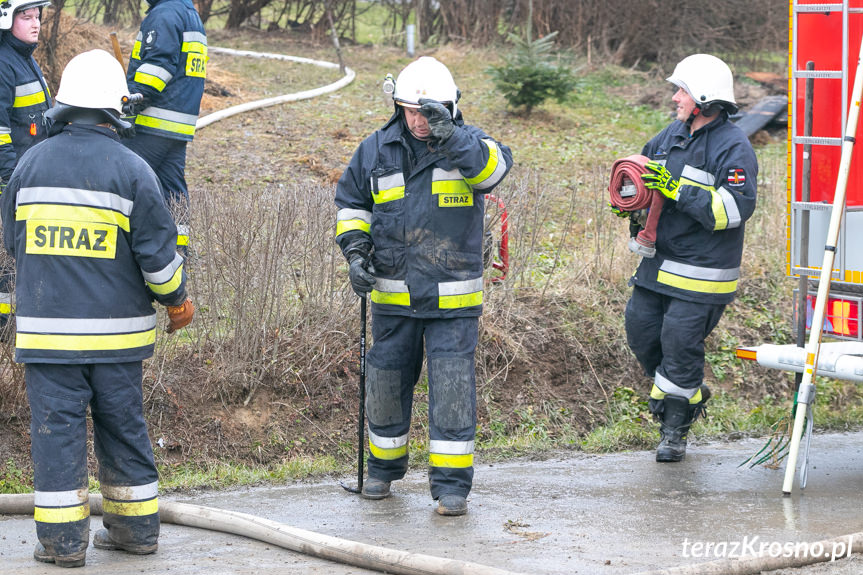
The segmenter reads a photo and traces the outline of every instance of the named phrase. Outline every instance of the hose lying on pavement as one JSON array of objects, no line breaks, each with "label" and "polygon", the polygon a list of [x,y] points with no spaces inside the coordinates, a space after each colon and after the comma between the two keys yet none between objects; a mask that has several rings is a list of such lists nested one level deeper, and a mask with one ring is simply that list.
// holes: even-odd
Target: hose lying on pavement
[{"label": "hose lying on pavement", "polygon": [[[411,575],[519,575],[516,573],[475,563],[408,552],[370,545],[308,531],[244,513],[184,503],[159,501],[160,522],[205,529],[238,535],[254,539],[305,554],[354,566],[388,573]],[[18,495],[0,495],[0,514],[32,515],[34,510],[34,494]],[[91,494],[89,498],[91,515],[102,515],[102,495]]]},{"label": "hose lying on pavement", "polygon": [[787,552],[784,547],[779,554],[770,551],[762,552],[753,556],[721,560],[636,573],[632,575],[757,575],[766,571],[774,571],[780,569],[797,568],[822,562],[832,561],[846,557],[853,553],[863,553],[863,531],[831,539],[805,544],[806,553]]},{"label": "hose lying on pavement", "polygon": [[615,161],[612,167],[609,189],[610,203],[624,212],[635,212],[649,207],[647,221],[643,229],[634,237],[630,239],[629,246],[630,250],[644,257],[652,258],[655,254],[656,228],[665,198],[661,193],[656,193],[645,187],[640,175],[647,172],[644,166],[650,160],[644,155],[632,155]]}]

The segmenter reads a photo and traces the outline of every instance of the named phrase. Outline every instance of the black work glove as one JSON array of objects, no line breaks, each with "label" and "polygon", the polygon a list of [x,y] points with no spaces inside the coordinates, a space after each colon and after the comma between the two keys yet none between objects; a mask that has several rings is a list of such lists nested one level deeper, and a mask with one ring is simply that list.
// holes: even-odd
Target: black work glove
[{"label": "black work glove", "polygon": [[432,137],[439,144],[445,143],[452,135],[456,128],[448,108],[439,102],[429,99],[423,98],[419,100],[420,108],[420,112],[427,118]]},{"label": "black work glove", "polygon": [[356,254],[351,257],[349,264],[349,276],[352,287],[354,291],[358,296],[363,297],[368,293],[372,291],[372,287],[376,282],[375,278],[372,274],[376,271],[370,261],[366,262],[362,256]]}]

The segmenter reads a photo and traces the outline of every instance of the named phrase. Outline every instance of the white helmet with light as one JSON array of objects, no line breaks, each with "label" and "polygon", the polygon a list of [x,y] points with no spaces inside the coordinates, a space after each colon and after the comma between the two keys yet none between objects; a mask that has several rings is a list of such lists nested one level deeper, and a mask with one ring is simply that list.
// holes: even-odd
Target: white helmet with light
[{"label": "white helmet with light", "polygon": [[687,57],[678,63],[668,81],[687,92],[704,115],[714,115],[720,108],[724,108],[730,113],[737,112],[737,105],[734,97],[733,76],[729,67],[720,59],[714,56],[706,54],[696,54]]},{"label": "white helmet with light", "polygon": [[431,99],[450,106],[452,115],[456,117],[457,105],[460,94],[449,70],[444,64],[432,57],[424,56],[407,65],[400,73],[395,82],[393,98],[396,104],[406,107],[415,108],[420,108],[419,100],[424,98]]},{"label": "white helmet with light", "polygon": [[59,87],[55,99],[56,105],[44,114],[54,121],[93,121],[97,119],[123,127],[129,127],[128,123],[121,120],[123,98],[129,95],[124,71],[120,63],[105,50],[95,49],[77,55],[68,62],[62,74]]},{"label": "white helmet with light", "polygon": [[11,30],[13,23],[15,13],[21,11],[36,7],[40,8],[51,4],[50,0],[7,0],[0,3],[0,30]]}]

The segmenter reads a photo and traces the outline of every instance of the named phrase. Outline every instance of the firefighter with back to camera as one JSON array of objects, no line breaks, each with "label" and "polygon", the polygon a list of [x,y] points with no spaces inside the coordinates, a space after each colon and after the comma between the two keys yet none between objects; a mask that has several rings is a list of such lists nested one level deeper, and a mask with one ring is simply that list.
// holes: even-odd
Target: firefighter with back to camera
[{"label": "firefighter with back to camera", "polygon": [[15,360],[25,364],[25,381],[31,413],[31,453],[33,458],[37,543],[33,558],[65,567],[83,566],[89,541],[89,512],[87,450],[87,409],[91,412],[100,486],[103,497],[103,528],[94,534],[94,547],[145,555],[157,550],[159,531],[157,471],[143,413],[142,361],[153,353],[157,325],[153,300],[167,307],[170,333],[190,323],[195,309],[187,297],[182,257],[176,252],[176,228],[151,167],[120,143],[114,129],[129,127],[120,117],[122,98],[128,94],[122,66],[106,51],[93,50],[74,57],[64,69],[54,107],[46,114],[53,123],[52,135],[23,154],[0,201],[5,248],[15,259],[18,285]]},{"label": "firefighter with back to camera", "polygon": [[131,106],[133,129],[122,131],[123,143],[147,161],[160,179],[167,203],[176,215],[178,228],[178,248],[185,257],[188,250],[190,213],[189,194],[185,174],[187,144],[193,140],[204,89],[208,56],[206,34],[201,20],[191,0],[147,0],[149,8],[136,37],[127,70],[128,92],[142,95],[143,99]]}]

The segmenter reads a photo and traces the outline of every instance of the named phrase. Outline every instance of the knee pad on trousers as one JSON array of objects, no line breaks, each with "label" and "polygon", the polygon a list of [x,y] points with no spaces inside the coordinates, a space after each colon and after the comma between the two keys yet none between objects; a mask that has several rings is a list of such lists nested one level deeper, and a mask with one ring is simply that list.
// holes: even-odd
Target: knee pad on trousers
[{"label": "knee pad on trousers", "polygon": [[442,429],[457,430],[472,426],[474,422],[474,408],[472,400],[473,378],[473,363],[471,359],[455,357],[431,358],[429,363],[430,392],[433,396],[434,404],[432,415],[436,426]]},{"label": "knee pad on trousers", "polygon": [[369,421],[374,425],[383,426],[403,423],[403,419],[401,393],[402,385],[402,374],[400,370],[379,369],[367,363],[366,396],[366,410]]}]

